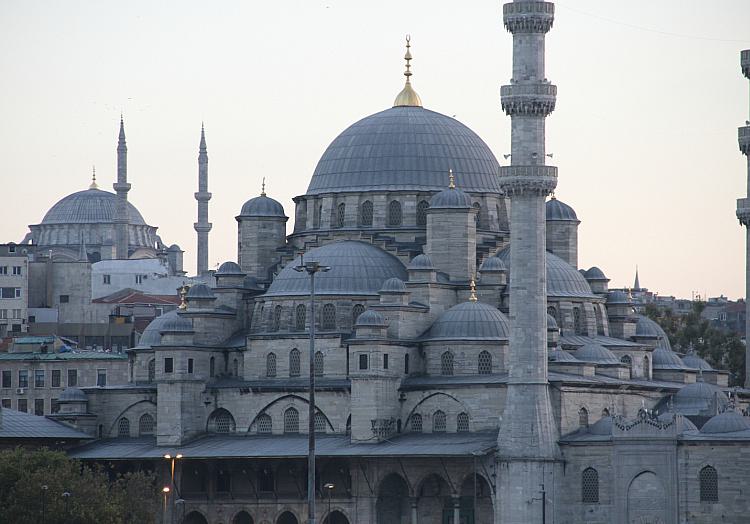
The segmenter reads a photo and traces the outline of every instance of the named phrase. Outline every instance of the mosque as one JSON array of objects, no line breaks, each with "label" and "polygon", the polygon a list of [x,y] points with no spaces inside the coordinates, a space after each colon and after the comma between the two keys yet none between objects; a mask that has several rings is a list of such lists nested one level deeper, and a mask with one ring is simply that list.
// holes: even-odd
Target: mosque
[{"label": "mosque", "polygon": [[[512,124],[511,164],[501,166],[485,142],[460,121],[424,107],[411,82],[411,51],[407,40],[405,85],[391,107],[354,123],[333,140],[318,162],[306,191],[294,199],[294,229],[287,232],[287,209],[264,192],[238,210],[238,260],[223,263],[207,284],[196,283],[184,292],[181,308],[154,319],[128,354],[128,384],[64,390],[56,417],[98,438],[71,453],[82,460],[110,463],[118,471],[152,467],[163,473],[172,489],[165,502],[171,521],[192,524],[292,524],[306,521],[307,432],[317,433],[316,493],[318,522],[398,524],[525,524],[533,522],[647,524],[747,522],[750,445],[749,389],[728,389],[728,373],[714,369],[695,354],[678,354],[658,324],[636,313],[630,295],[608,289],[608,277],[599,267],[578,268],[578,217],[572,207],[551,196],[558,182],[557,168],[546,164],[545,119],[555,108],[556,88],[544,74],[544,41],[555,17],[553,2],[517,0],[504,6],[504,25],[514,38],[513,79],[501,89],[501,103]],[[115,195],[94,188],[66,197],[30,233],[36,244],[74,251],[83,242],[105,260],[162,249],[161,241],[126,199],[128,186],[119,169]],[[199,165],[198,261],[207,260],[208,232],[207,154],[203,137]],[[315,261],[328,270],[315,274],[315,309],[310,308],[311,277],[303,269]],[[314,409],[310,409],[307,384],[311,366],[316,384]],[[312,326],[316,333],[313,355],[307,348]]]}]

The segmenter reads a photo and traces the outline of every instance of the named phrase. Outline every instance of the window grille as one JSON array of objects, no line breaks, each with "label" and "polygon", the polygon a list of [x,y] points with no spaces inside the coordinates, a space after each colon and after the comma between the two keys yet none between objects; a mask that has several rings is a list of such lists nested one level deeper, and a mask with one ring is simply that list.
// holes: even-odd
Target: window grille
[{"label": "window grille", "polygon": [[143,414],[139,420],[139,436],[146,436],[154,434],[155,422],[154,418],[149,414]]},{"label": "window grille", "polygon": [[323,376],[324,372],[324,357],[323,352],[317,351],[314,356],[314,370],[315,376]]},{"label": "window grille", "polygon": [[322,311],[322,330],[336,330],[336,307],[332,304],[324,304]]},{"label": "window grille", "polygon": [[589,415],[587,410],[585,407],[581,407],[579,411],[579,425],[583,428],[588,427],[589,423]]},{"label": "window grille", "polygon": [[289,358],[289,373],[290,377],[295,377],[300,376],[300,354],[299,350],[295,348],[290,351]]},{"label": "window grille", "polygon": [[353,306],[352,315],[352,324],[355,325],[358,318],[365,310],[365,306],[361,304],[357,304]]},{"label": "window grille", "polygon": [[345,220],[346,207],[345,203],[341,203],[337,205],[336,227],[341,228],[344,226]]},{"label": "window grille", "polygon": [[446,432],[446,415],[443,411],[439,410],[434,413],[433,418],[433,432],[437,433]]},{"label": "window grille", "polygon": [[119,419],[118,426],[118,437],[130,437],[130,422],[128,418],[123,417]]},{"label": "window grille", "polygon": [[272,352],[267,355],[266,362],[266,377],[276,377],[277,371],[277,361],[275,353]]},{"label": "window grille", "polygon": [[429,204],[426,200],[421,200],[417,205],[417,218],[416,216],[418,226],[426,226],[427,222],[427,209],[429,208]]},{"label": "window grille", "polygon": [[717,470],[711,466],[706,466],[701,469],[699,474],[700,488],[700,501],[712,503],[718,502],[718,477]]},{"label": "window grille", "polygon": [[581,314],[580,310],[578,307],[574,308],[573,309],[573,314],[574,330],[575,334],[581,334],[582,330],[581,321]]},{"label": "window grille", "polygon": [[148,363],[148,379],[149,383],[153,383],[155,380],[155,359],[151,359]]},{"label": "window grille", "polygon": [[457,432],[469,432],[469,418],[468,414],[464,413],[459,413],[457,417]]},{"label": "window grille", "polygon": [[315,433],[326,433],[327,423],[325,416],[321,412],[316,412],[314,419],[314,429]]},{"label": "window grille", "polygon": [[481,228],[483,227],[483,223],[481,215],[481,204],[477,202],[476,202],[472,204],[472,207],[477,210],[477,212],[475,216],[475,222],[476,228]]},{"label": "window grille", "polygon": [[299,412],[293,407],[289,407],[284,413],[284,433],[299,433]]},{"label": "window grille", "polygon": [[599,478],[598,471],[593,468],[587,468],[582,473],[581,490],[582,488],[582,502],[585,504],[595,504],[599,503]]},{"label": "window grille", "polygon": [[492,374],[492,357],[490,353],[486,351],[482,351],[479,355],[478,360],[478,374]]},{"label": "window grille", "polygon": [[400,202],[396,200],[394,200],[389,203],[388,212],[388,226],[400,226],[402,223],[402,208]]},{"label": "window grille", "polygon": [[275,332],[279,331],[281,322],[282,312],[282,306],[278,305],[276,307],[275,305],[272,321],[271,331]]},{"label": "window grille", "polygon": [[231,414],[225,410],[221,410],[215,417],[215,431],[218,433],[229,433],[235,431],[235,423],[233,418]]},{"label": "window grille", "polygon": [[454,374],[454,357],[451,352],[445,351],[441,356],[441,374],[446,376]]},{"label": "window grille", "polygon": [[306,307],[303,303],[296,306],[295,313],[295,326],[296,330],[300,331],[304,331],[306,327]]},{"label": "window grille", "polygon": [[553,306],[548,306],[547,311],[548,315],[552,316],[555,320],[556,322],[560,321],[558,320],[557,309]]},{"label": "window grille", "polygon": [[371,201],[367,200],[367,201],[363,202],[361,209],[361,224],[365,226],[371,226],[373,222],[373,205]]},{"label": "window grille", "polygon": [[269,414],[262,414],[257,418],[256,425],[258,434],[272,434],[272,420]]},{"label": "window grille", "polygon": [[630,356],[629,355],[625,355],[621,357],[620,361],[628,367],[628,369],[630,377],[632,377],[632,360]]},{"label": "window grille", "polygon": [[419,414],[413,414],[410,419],[411,429],[412,432],[421,433],[423,430],[423,425],[422,416]]},{"label": "window grille", "polygon": [[649,358],[648,356],[644,356],[643,361],[643,369],[644,377],[648,379],[650,378],[650,363]]}]

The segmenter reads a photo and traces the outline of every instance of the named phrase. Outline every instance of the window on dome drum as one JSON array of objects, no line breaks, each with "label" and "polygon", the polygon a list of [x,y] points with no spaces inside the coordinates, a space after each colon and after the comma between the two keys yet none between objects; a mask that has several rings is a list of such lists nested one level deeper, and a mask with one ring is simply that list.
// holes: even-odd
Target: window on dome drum
[{"label": "window on dome drum", "polygon": [[476,202],[472,204],[472,207],[477,210],[477,212],[475,216],[475,222],[476,228],[482,228],[483,226],[483,222],[481,216],[481,204],[477,202]]},{"label": "window on dome drum", "polygon": [[277,370],[276,357],[275,353],[272,352],[267,355],[266,360],[266,377],[276,377]]},{"label": "window on dome drum", "polygon": [[709,465],[701,469],[699,473],[700,489],[700,501],[702,502],[715,503],[719,501],[718,486],[718,474],[716,469]]},{"label": "window on dome drum", "polygon": [[153,383],[155,379],[155,359],[151,359],[148,363],[148,381],[149,383]]},{"label": "window on dome drum", "polygon": [[446,415],[443,411],[439,410],[433,414],[433,433],[442,433],[446,431]]},{"label": "window on dome drum", "polygon": [[648,356],[644,356],[643,361],[643,373],[645,378],[650,379],[650,361]]},{"label": "window on dome drum", "polygon": [[402,209],[401,204],[398,200],[394,200],[389,203],[388,210],[388,226],[400,226],[402,223]]},{"label": "window on dome drum", "polygon": [[155,425],[155,421],[153,417],[149,414],[143,414],[139,420],[139,436],[149,436],[154,434]]},{"label": "window on dome drum", "polygon": [[239,366],[238,359],[234,359],[233,362],[233,374],[235,377],[239,376]]},{"label": "window on dome drum", "polygon": [[306,306],[303,304],[298,304],[295,309],[295,329],[298,331],[304,331],[306,326]]},{"label": "window on dome drum", "polygon": [[582,502],[585,504],[599,504],[599,478],[598,471],[593,468],[587,468],[582,473],[581,487],[582,493]]},{"label": "window on dome drum", "polygon": [[229,433],[235,431],[235,423],[234,419],[230,413],[224,409],[220,409],[213,417],[213,428],[214,432],[219,433]]},{"label": "window on dome drum", "polygon": [[459,413],[457,417],[457,432],[469,432],[469,418],[468,414],[464,413]]},{"label": "window on dome drum", "polygon": [[555,321],[559,321],[558,318],[557,313],[557,309],[553,306],[548,306],[547,311],[548,315],[552,316],[555,320]]},{"label": "window on dome drum", "polygon": [[211,356],[213,357],[210,357],[209,366],[209,373],[210,377],[214,377],[215,375],[215,357]]},{"label": "window on dome drum", "polygon": [[314,374],[319,377],[324,375],[324,357],[323,352],[317,351],[314,356]]},{"label": "window on dome drum", "polygon": [[300,368],[301,364],[300,363],[300,351],[295,348],[290,351],[289,358],[289,377],[295,377],[300,376],[301,373]]},{"label": "window on dome drum", "polygon": [[421,414],[416,413],[411,416],[410,421],[411,431],[417,433],[423,432],[423,422]]},{"label": "window on dome drum", "polygon": [[256,421],[257,434],[272,434],[272,420],[269,414],[263,414],[259,415]]},{"label": "window on dome drum", "polygon": [[426,200],[421,200],[417,205],[417,213],[416,218],[418,226],[426,226],[427,222],[427,209],[429,208],[429,204]]},{"label": "window on dome drum", "polygon": [[321,412],[316,412],[314,419],[314,429],[315,433],[326,433],[327,426],[327,422],[325,417]]},{"label": "window on dome drum", "polygon": [[589,416],[588,411],[585,407],[581,407],[579,411],[579,426],[582,428],[588,427],[589,423]]},{"label": "window on dome drum", "polygon": [[352,310],[352,323],[353,327],[355,325],[358,318],[365,310],[365,306],[361,304],[355,304]]},{"label": "window on dome drum", "polygon": [[446,350],[441,356],[441,374],[446,376],[454,374],[454,357],[452,353]]},{"label": "window on dome drum", "polygon": [[360,217],[361,225],[366,226],[372,226],[373,220],[373,205],[371,201],[367,200],[362,203]]},{"label": "window on dome drum", "polygon": [[282,314],[282,306],[276,305],[274,309],[272,320],[271,331],[275,332],[279,331],[280,327],[281,320]]},{"label": "window on dome drum", "polygon": [[118,437],[130,437],[130,422],[128,418],[123,417],[118,420]]},{"label": "window on dome drum", "polygon": [[581,313],[580,308],[574,306],[573,310],[573,314],[574,334],[582,334]]},{"label": "window on dome drum", "polygon": [[324,305],[322,311],[322,315],[321,326],[323,330],[336,330],[336,309],[334,305],[329,303]]},{"label": "window on dome drum", "polygon": [[486,351],[482,351],[479,355],[478,360],[478,374],[492,374],[492,357],[490,353]]},{"label": "window on dome drum", "polygon": [[284,433],[299,433],[299,412],[293,407],[289,407],[284,413]]},{"label": "window on dome drum", "polygon": [[629,355],[625,355],[621,357],[620,361],[628,367],[629,373],[630,378],[632,378],[632,360],[630,356]]},{"label": "window on dome drum", "polygon": [[337,207],[337,211],[335,224],[337,228],[341,228],[344,226],[345,220],[346,211],[346,207],[345,203],[339,203]]}]

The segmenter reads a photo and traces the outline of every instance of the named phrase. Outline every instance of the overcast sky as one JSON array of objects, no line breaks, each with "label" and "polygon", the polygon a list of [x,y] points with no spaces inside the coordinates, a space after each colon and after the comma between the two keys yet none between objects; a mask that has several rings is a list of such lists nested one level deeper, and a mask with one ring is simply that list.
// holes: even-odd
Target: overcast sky
[{"label": "overcast sky", "polygon": [[[318,159],[334,137],[358,119],[389,107],[403,85],[403,35],[412,34],[413,84],[427,108],[455,117],[481,135],[499,159],[510,150],[510,119],[500,111],[499,88],[511,77],[511,35],[503,29],[501,1],[391,0],[280,0],[264,2],[0,0],[0,157],[3,161],[0,241],[19,241],[59,198],[89,186],[92,163],[96,165],[100,186],[109,190],[115,176],[117,130],[120,112],[125,113],[131,200],[167,243],[178,243],[185,251],[186,269],[195,269],[197,154],[201,121],[205,122],[209,156],[210,221],[210,266],[236,258],[236,217],[244,201],[258,194],[265,175],[268,194],[281,202],[293,218],[293,197],[304,193]],[[611,280],[610,286],[632,285],[636,263],[640,268],[641,284],[663,294],[744,296],[744,232],[735,219],[735,199],[745,194],[746,163],[737,146],[737,127],[749,118],[748,83],[740,74],[739,51],[750,47],[750,0],[568,0],[556,2],[556,24],[547,37],[547,77],[558,86],[558,107],[548,120],[548,150],[559,169],[558,198],[573,206],[582,222],[579,229],[581,267],[600,266]]]}]

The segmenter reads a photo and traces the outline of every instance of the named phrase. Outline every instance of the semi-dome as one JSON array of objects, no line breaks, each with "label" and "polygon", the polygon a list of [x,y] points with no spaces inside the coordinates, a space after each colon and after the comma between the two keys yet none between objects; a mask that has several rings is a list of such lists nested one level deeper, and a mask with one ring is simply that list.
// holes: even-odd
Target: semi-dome
[{"label": "semi-dome", "polygon": [[723,413],[714,416],[705,423],[699,432],[705,434],[716,434],[731,433],[750,430],[750,418],[746,417],[731,409]]},{"label": "semi-dome", "polygon": [[657,337],[657,348],[662,348],[668,351],[672,350],[667,333],[654,320],[642,315],[636,315],[637,320],[636,327],[636,336],[647,337]]},{"label": "semi-dome", "polygon": [[498,173],[500,165],[486,143],[470,129],[456,119],[417,106],[400,106],[387,109],[358,121],[342,132],[326,149],[316,167],[307,191],[311,195],[333,192],[393,191],[405,190],[418,191],[439,191],[445,188],[445,175],[451,167],[456,174],[461,188],[466,192],[500,193]]},{"label": "semi-dome", "polygon": [[371,309],[369,309],[357,317],[356,326],[374,326],[378,327],[386,325],[385,317],[379,312]]},{"label": "semi-dome", "polygon": [[581,361],[601,364],[619,364],[620,361],[615,354],[603,346],[595,343],[588,343],[575,351],[575,358]]},{"label": "semi-dome", "polygon": [[573,208],[557,199],[553,197],[545,203],[546,217],[546,221],[579,221]]},{"label": "semi-dome", "polygon": [[60,402],[86,402],[88,399],[86,393],[82,390],[78,388],[74,387],[68,387],[62,391],[58,400]]},{"label": "semi-dome", "polygon": [[[572,266],[560,258],[550,252],[546,252],[547,295],[550,297],[563,297],[596,298],[584,276]],[[501,259],[510,272],[510,246],[498,253],[497,257]]]},{"label": "semi-dome", "polygon": [[260,196],[252,198],[244,203],[241,209],[240,216],[243,217],[282,217],[286,218],[282,204],[275,200],[267,196],[263,192]]},{"label": "semi-dome", "polygon": [[232,261],[227,261],[222,263],[214,275],[243,275],[245,274],[237,263]]},{"label": "semi-dome", "polygon": [[594,266],[584,272],[584,277],[588,280],[609,280],[605,275],[601,269],[595,266]]},{"label": "semi-dome", "polygon": [[210,287],[205,284],[199,283],[190,287],[186,296],[189,299],[202,299],[215,298],[214,294]]},{"label": "semi-dome", "polygon": [[479,272],[495,272],[508,271],[504,263],[501,259],[496,256],[487,257],[480,267]]},{"label": "semi-dome", "polygon": [[[331,267],[330,271],[318,273],[315,278],[315,295],[377,295],[385,280],[395,277],[405,281],[408,277],[405,266],[394,256],[369,243],[348,240],[328,244],[311,250],[304,254],[304,260],[318,262],[322,265]],[[294,267],[300,265],[301,261],[299,256],[286,265],[271,283],[265,296],[270,297],[276,296],[309,295],[310,289],[310,278],[307,273],[295,271]]]},{"label": "semi-dome", "polygon": [[467,340],[471,341],[482,340],[505,340],[509,338],[510,328],[509,321],[505,315],[493,306],[476,301],[468,301],[452,307],[435,320],[432,325],[422,338],[429,341],[436,340]]},{"label": "semi-dome", "polygon": [[684,356],[681,359],[685,366],[689,368],[694,369],[705,371],[714,371],[714,368],[705,360],[694,353],[691,352]]},{"label": "semi-dome", "polygon": [[[51,207],[42,220],[42,224],[76,224],[113,223],[116,213],[117,194],[95,188],[77,192],[66,196]],[[127,205],[128,209],[129,223],[136,225],[146,225],[143,217],[133,204],[128,201]]]},{"label": "semi-dome", "polygon": [[379,291],[382,293],[403,293],[407,291],[404,281],[396,277],[392,277],[383,282],[383,285]]},{"label": "semi-dome", "polygon": [[424,254],[420,254],[413,258],[408,265],[408,269],[413,270],[428,270],[435,269],[434,265],[432,261],[428,255]]},{"label": "semi-dome", "polygon": [[453,187],[444,189],[435,195],[430,202],[430,209],[470,209],[472,205],[471,197],[460,189]]},{"label": "semi-dome", "polygon": [[569,352],[559,348],[559,346],[552,350],[548,352],[548,360],[552,362],[569,362],[573,363],[580,362],[580,360],[576,358],[571,354]]},{"label": "semi-dome", "polygon": [[728,398],[720,388],[712,384],[711,385],[701,380],[684,386],[672,396],[672,409],[676,412],[685,415],[698,415],[703,414],[714,409],[724,409],[728,404]]}]

